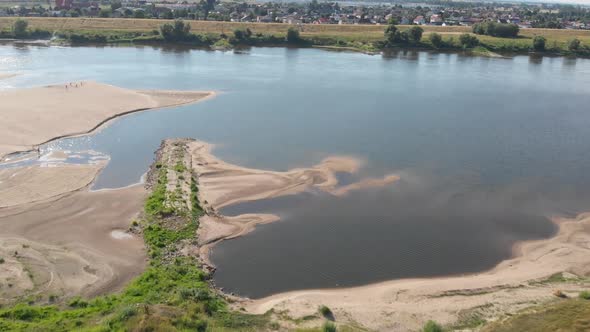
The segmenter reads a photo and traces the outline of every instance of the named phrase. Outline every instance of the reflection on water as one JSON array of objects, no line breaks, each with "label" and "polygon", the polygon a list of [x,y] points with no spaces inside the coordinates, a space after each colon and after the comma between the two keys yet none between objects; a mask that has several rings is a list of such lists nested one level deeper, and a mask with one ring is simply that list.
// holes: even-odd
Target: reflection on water
[{"label": "reflection on water", "polygon": [[486,269],[509,256],[514,241],[551,236],[556,229],[544,216],[574,214],[590,207],[590,148],[590,115],[587,111],[590,61],[585,59],[517,57],[501,59],[407,51],[392,52],[383,56],[323,51],[315,49],[257,48],[229,52],[143,47],[47,47],[30,45],[23,49],[0,45],[0,71],[23,74],[6,80],[1,87],[22,87],[80,80],[94,80],[134,89],[216,90],[222,92],[217,98],[193,105],[133,114],[119,119],[92,136],[63,139],[44,146],[41,150],[97,151],[111,159],[97,180],[95,189],[120,187],[135,183],[147,169],[162,139],[173,137],[193,137],[217,144],[214,153],[229,162],[250,167],[279,170],[312,165],[330,155],[352,155],[368,162],[355,177],[338,175],[344,183],[365,177],[379,177],[396,171],[403,179],[384,189],[358,192],[341,199],[312,193],[226,208],[223,212],[275,212],[283,217],[282,221],[262,226],[249,235],[215,247],[212,258],[218,269],[215,282],[242,295],[258,296],[287,289],[356,285],[385,279],[471,272]]}]

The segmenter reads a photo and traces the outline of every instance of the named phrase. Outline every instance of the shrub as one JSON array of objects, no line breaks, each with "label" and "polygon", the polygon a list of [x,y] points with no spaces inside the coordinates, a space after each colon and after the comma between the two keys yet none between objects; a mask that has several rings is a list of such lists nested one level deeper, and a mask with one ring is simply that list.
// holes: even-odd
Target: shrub
[{"label": "shrub", "polygon": [[440,34],[436,33],[432,33],[429,35],[429,39],[431,43],[434,47],[439,48],[442,46],[443,46],[442,36]]},{"label": "shrub", "polygon": [[127,306],[125,307],[124,307],[119,315],[120,320],[125,321],[137,314],[137,311],[135,307],[131,306]]},{"label": "shrub", "polygon": [[546,38],[542,36],[535,36],[533,40],[533,49],[536,51],[544,51],[545,49],[546,42]]},{"label": "shrub", "polygon": [[568,42],[568,49],[571,51],[575,51],[579,49],[580,45],[580,39],[579,41],[576,37]]},{"label": "shrub", "polygon": [[579,293],[579,298],[587,300],[590,300],[590,291],[583,291]]},{"label": "shrub", "polygon": [[322,327],[322,331],[325,332],[336,332],[337,330],[335,324],[331,322],[327,321],[327,323],[326,321]]},{"label": "shrub", "polygon": [[435,321],[429,320],[424,326],[424,327],[422,331],[425,332],[443,332],[443,328],[437,323]]},{"label": "shrub", "polygon": [[300,36],[299,30],[293,27],[290,27],[287,32],[286,39],[287,42],[292,43],[296,43],[301,41]]},{"label": "shrub", "polygon": [[472,48],[478,45],[480,43],[479,42],[478,38],[470,34],[466,33],[461,35],[460,34],[459,40],[461,45],[465,48]]},{"label": "shrub", "polygon": [[23,38],[27,36],[28,21],[19,18],[14,22],[12,27],[13,33],[16,38]]},{"label": "shrub", "polygon": [[0,258],[0,264],[1,264],[5,263],[5,259],[1,257]]},{"label": "shrub", "polygon": [[418,42],[421,40],[422,36],[424,30],[420,27],[418,26],[414,26],[408,30],[409,34],[410,40],[414,42]]},{"label": "shrub", "polygon": [[519,28],[517,24],[512,24],[498,23],[489,21],[485,22],[474,24],[472,28],[473,33],[482,35],[486,35],[498,37],[507,37],[512,38],[517,37],[519,32]]},{"label": "shrub", "polygon": [[248,28],[244,29],[246,30],[240,29],[238,29],[234,30],[234,37],[236,41],[245,41],[251,38],[252,34],[252,31]]},{"label": "shrub", "polygon": [[84,300],[79,297],[74,297],[76,298],[71,299],[68,303],[69,306],[75,308],[84,308],[88,306],[88,302]]},{"label": "shrub", "polygon": [[329,317],[333,315],[333,314],[330,308],[324,305],[323,305],[319,307],[319,311],[323,317]]},{"label": "shrub", "polygon": [[190,24],[186,23],[186,24],[181,20],[175,20],[173,24],[168,23],[164,24],[160,27],[160,32],[163,38],[167,41],[184,41],[190,39]]}]

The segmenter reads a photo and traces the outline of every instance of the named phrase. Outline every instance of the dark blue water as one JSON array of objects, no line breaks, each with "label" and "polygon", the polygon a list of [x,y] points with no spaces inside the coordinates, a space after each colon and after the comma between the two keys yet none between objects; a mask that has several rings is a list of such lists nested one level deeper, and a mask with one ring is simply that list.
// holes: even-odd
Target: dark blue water
[{"label": "dark blue water", "polygon": [[[215,153],[224,159],[244,166],[280,170],[313,165],[326,156],[338,154],[352,155],[368,161],[358,177],[400,173],[403,182],[341,198],[311,194],[229,208],[245,212],[275,212],[285,217],[278,223],[262,226],[248,236],[223,243],[213,250],[213,260],[219,267],[215,282],[229,290],[255,297],[290,289],[357,285],[386,279],[471,272],[485,269],[510,256],[512,244],[519,240],[549,237],[556,229],[545,217],[556,214],[574,214],[589,207],[590,123],[590,61],[582,59],[516,57],[508,60],[421,52],[402,52],[381,56],[329,52],[313,49],[256,48],[239,54],[196,50],[171,50],[146,47],[67,48],[28,46],[0,46],[0,71],[22,72],[18,77],[0,81],[0,89],[90,79],[129,88],[150,89],[220,90],[219,97],[198,104],[125,116],[91,137],[59,140],[45,148],[79,151],[93,150],[110,155],[110,163],[97,180],[95,188],[114,188],[137,182],[148,167],[162,139],[172,137],[192,137],[218,144]],[[338,175],[346,183],[355,179]]]}]

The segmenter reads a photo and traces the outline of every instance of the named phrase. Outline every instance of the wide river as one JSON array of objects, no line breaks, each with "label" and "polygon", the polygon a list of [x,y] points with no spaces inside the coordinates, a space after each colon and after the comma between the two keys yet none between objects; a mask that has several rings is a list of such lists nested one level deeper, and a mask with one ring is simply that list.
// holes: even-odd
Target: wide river
[{"label": "wide river", "polygon": [[221,212],[230,215],[248,212],[272,212],[283,217],[279,222],[262,226],[246,236],[219,244],[212,252],[212,259],[218,268],[214,278],[217,285],[243,296],[259,297],[287,290],[354,286],[391,279],[472,273],[489,269],[512,255],[512,246],[518,241],[551,237],[558,229],[547,217],[590,211],[590,59],[516,57],[501,59],[421,52],[404,52],[375,56],[310,49],[256,48],[239,52],[220,52],[139,47],[57,47],[0,45],[0,71],[21,73],[16,77],[0,81],[0,90],[80,80],[94,80],[128,88],[151,89],[220,90],[217,98],[193,105],[134,114],[118,120],[92,136],[56,141],[42,148],[75,151],[94,150],[110,156],[111,161],[96,181],[95,188],[116,188],[136,183],[147,169],[162,139],[172,137],[192,137],[218,144],[215,153],[223,159],[243,166],[279,170],[312,165],[330,155],[351,155],[367,161],[358,176],[340,175],[343,184],[365,176],[401,175],[401,181],[382,188],[355,192],[340,198],[314,192],[229,206]]}]

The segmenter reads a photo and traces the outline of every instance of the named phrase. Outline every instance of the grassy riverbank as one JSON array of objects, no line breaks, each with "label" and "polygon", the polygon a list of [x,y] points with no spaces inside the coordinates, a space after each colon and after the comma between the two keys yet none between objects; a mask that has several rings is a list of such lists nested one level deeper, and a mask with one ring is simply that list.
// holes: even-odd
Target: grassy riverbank
[{"label": "grassy riverbank", "polygon": [[[26,18],[32,31],[47,31],[70,41],[80,43],[120,43],[124,42],[143,43],[166,43],[158,31],[163,24],[174,22],[166,20],[144,19],[84,18]],[[532,48],[533,38],[538,35],[546,38],[546,49],[537,53],[546,54],[590,56],[590,30],[522,29],[517,38],[505,38],[477,35],[481,47],[491,52],[506,53],[528,53]],[[186,21],[190,26],[191,33],[199,37],[185,43],[197,46],[211,46],[223,39],[230,44],[250,45],[254,46],[286,44],[285,37],[291,25],[286,24],[217,22],[211,21]],[[318,25],[308,24],[298,28],[302,46],[324,46],[372,52],[381,50],[379,44],[384,38],[385,25]],[[400,48],[437,49],[431,42],[429,36],[433,32],[441,35],[444,47],[437,47],[449,50],[464,50],[459,40],[459,35],[472,32],[470,27],[448,26],[422,26],[424,33],[420,42],[410,45],[400,45]],[[4,37],[8,37],[16,18],[6,17],[0,19],[0,31],[4,31]],[[235,30],[247,30],[252,31],[252,37],[247,40],[236,41],[231,39]],[[572,39],[581,41],[581,47],[574,52],[567,47]],[[397,26],[401,30],[407,30],[409,26]]]}]

